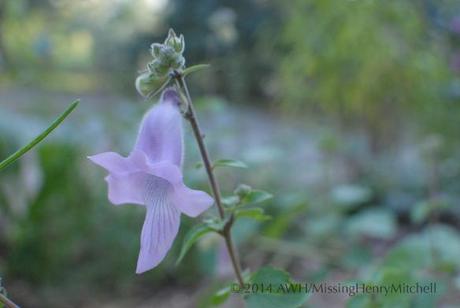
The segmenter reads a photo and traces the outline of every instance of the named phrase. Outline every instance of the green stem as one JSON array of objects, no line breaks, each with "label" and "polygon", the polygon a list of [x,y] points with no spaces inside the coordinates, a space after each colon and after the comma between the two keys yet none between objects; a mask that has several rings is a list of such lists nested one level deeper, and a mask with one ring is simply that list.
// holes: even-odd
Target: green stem
[{"label": "green stem", "polygon": [[[187,107],[184,117],[190,122],[203,162],[209,181],[210,185],[219,213],[220,219],[225,220],[225,212],[222,204],[220,191],[218,183],[213,171],[210,157],[203,139],[203,135],[200,128],[196,115],[191,97],[186,83],[182,74],[178,72],[174,76],[177,86],[184,91]],[[232,264],[236,277],[240,286],[243,287],[244,282],[241,268],[239,258],[231,237],[231,223],[226,227],[222,233]],[[232,221],[231,216],[229,221]]]}]

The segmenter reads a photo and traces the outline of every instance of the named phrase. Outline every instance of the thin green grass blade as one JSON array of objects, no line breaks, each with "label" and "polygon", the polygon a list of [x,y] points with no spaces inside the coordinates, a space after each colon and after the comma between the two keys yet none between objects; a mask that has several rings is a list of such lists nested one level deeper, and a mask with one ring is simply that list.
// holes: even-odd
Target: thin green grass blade
[{"label": "thin green grass blade", "polygon": [[51,133],[54,129],[58,127],[65,118],[76,108],[79,103],[79,100],[76,100],[44,131],[28,144],[17,151],[4,160],[0,162],[0,171],[8,166],[30,150]]}]

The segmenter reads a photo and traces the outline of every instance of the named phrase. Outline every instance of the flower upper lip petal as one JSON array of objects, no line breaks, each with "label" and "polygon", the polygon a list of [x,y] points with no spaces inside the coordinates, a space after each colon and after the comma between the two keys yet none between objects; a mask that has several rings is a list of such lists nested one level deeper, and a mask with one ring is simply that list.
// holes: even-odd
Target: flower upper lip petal
[{"label": "flower upper lip petal", "polygon": [[124,157],[114,152],[106,152],[94,155],[88,157],[92,162],[102,167],[107,170],[111,174],[116,174],[120,175],[143,171],[148,172],[148,160],[145,154],[141,151],[137,150],[133,150],[128,157]]},{"label": "flower upper lip petal", "polygon": [[181,168],[183,159],[182,130],[182,117],[180,113],[178,104],[179,99],[173,90],[167,88],[159,102],[146,113],[140,127],[136,143],[134,149],[140,150],[146,154],[150,162],[155,163],[157,162],[168,161]]},{"label": "flower upper lip petal", "polygon": [[168,161],[164,161],[156,163],[150,164],[149,165],[149,173],[153,175],[164,179],[170,183],[170,184],[175,185],[179,183],[182,183],[182,173],[180,169],[175,165]]}]

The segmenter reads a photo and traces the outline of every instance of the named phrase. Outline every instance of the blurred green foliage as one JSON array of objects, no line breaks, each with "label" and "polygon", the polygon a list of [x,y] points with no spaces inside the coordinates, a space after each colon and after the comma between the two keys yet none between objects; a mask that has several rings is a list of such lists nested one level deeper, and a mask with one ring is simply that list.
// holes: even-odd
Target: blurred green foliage
[{"label": "blurred green foliage", "polygon": [[[373,150],[378,152],[391,146],[402,137],[401,130],[415,122],[430,131],[445,133],[448,124],[450,132],[460,129],[456,120],[445,120],[449,117],[458,117],[460,110],[457,97],[452,97],[449,93],[450,82],[454,77],[449,61],[451,47],[448,43],[448,31],[435,27],[426,1],[314,1],[294,1],[285,8],[289,17],[280,36],[282,54],[276,76],[279,87],[279,99],[288,110],[318,110],[341,119],[343,126],[362,126],[367,130]],[[448,133],[449,138],[456,137]]]},{"label": "blurred green foliage", "polygon": [[450,77],[445,56],[448,51],[442,43],[443,37],[433,29],[425,13],[423,3],[415,1],[318,1],[293,1],[287,9],[290,17],[280,38],[286,53],[281,61],[279,78],[283,101],[293,105],[303,104],[307,102],[320,105],[327,109],[345,113],[367,114],[373,120],[392,121],[383,115],[400,111],[406,106],[423,109],[424,104],[438,104],[440,100],[439,89]]},{"label": "blurred green foliage", "polygon": [[[460,52],[460,7],[456,1],[294,0],[288,3],[272,0],[202,1],[136,1],[2,0],[0,4],[0,156],[4,157],[28,139],[28,134],[44,126],[37,119],[54,115],[52,97],[60,103],[76,93],[82,98],[80,119],[0,175],[0,273],[12,299],[28,290],[17,302],[31,307],[60,307],[69,302],[84,305],[93,298],[129,298],[131,307],[151,298],[159,307],[162,294],[196,294],[196,302],[206,306],[223,299],[212,295],[229,280],[217,238],[208,235],[192,247],[179,266],[175,265],[185,233],[198,222],[185,218],[174,248],[159,268],[142,276],[134,275],[143,211],[138,207],[113,208],[107,200],[103,173],[88,165],[85,156],[106,149],[128,149],[134,138],[137,123],[148,106],[135,96],[134,79],[149,60],[149,44],[164,37],[169,26],[185,36],[187,65],[210,63],[212,67],[190,78],[192,94],[197,104],[213,159],[232,157],[246,162],[248,169],[217,168],[227,198],[240,182],[269,191],[273,196],[262,209],[273,219],[260,221],[241,219],[237,221],[234,237],[241,251],[242,262],[252,270],[268,264],[289,270],[296,281],[360,281],[371,285],[390,282],[437,281],[440,292],[432,296],[360,296],[317,303],[318,296],[309,296],[311,306],[369,307],[373,306],[434,307],[440,303],[457,303],[459,286],[460,149],[459,64],[454,61]],[[185,174],[192,187],[207,189],[202,170],[192,168],[199,159],[192,141],[188,141]],[[238,162],[224,161],[226,165],[243,166]],[[90,294],[83,300],[79,294]]]}]

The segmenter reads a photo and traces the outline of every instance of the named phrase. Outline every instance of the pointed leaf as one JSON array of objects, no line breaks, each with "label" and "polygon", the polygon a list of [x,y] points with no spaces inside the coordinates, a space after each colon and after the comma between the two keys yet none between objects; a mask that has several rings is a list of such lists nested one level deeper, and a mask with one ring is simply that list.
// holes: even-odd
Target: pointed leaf
[{"label": "pointed leaf", "polygon": [[170,83],[171,79],[172,78],[167,78],[164,80],[166,80],[158,89],[151,91],[148,95],[147,93],[146,100],[147,100],[153,97],[154,97],[164,90],[169,83]]},{"label": "pointed leaf", "polygon": [[184,77],[185,77],[190,74],[201,70],[209,68],[211,66],[208,64],[197,64],[199,65],[190,66],[192,67],[187,67],[182,73]]},{"label": "pointed leaf", "polygon": [[243,162],[238,160],[226,159],[220,159],[213,162],[213,168],[220,167],[225,167],[244,168],[248,168],[248,166]]},{"label": "pointed leaf", "polygon": [[30,150],[51,133],[54,129],[58,127],[65,118],[76,108],[79,103],[79,100],[76,100],[44,131],[28,144],[17,151],[4,160],[0,162],[0,170],[6,167],[18,159]]},{"label": "pointed leaf", "polygon": [[233,196],[223,197],[221,199],[222,204],[223,204],[228,207],[232,207],[236,205],[240,202],[240,198],[237,196],[231,195]]},{"label": "pointed leaf", "polygon": [[196,169],[200,169],[204,167],[204,166],[203,162],[197,162],[196,164],[195,162],[194,168]]},{"label": "pointed leaf", "polygon": [[243,197],[242,203],[249,204],[260,203],[270,199],[274,196],[273,195],[265,191],[261,190],[253,190]]},{"label": "pointed leaf", "polygon": [[258,221],[262,221],[267,220],[271,218],[270,216],[265,214],[263,209],[258,207],[256,208],[252,208],[238,209],[234,211],[235,218],[248,218],[253,219]]},{"label": "pointed leaf", "polygon": [[230,218],[229,216],[224,219],[223,220],[219,218],[215,217],[203,220],[203,223],[210,228],[211,228],[212,231],[220,233],[224,228],[225,224],[227,223]]},{"label": "pointed leaf", "polygon": [[[251,276],[250,284],[261,287],[264,289],[259,288],[257,292],[252,293],[245,298],[248,308],[274,308],[276,307],[293,308],[301,306],[308,299],[308,294],[302,284],[299,284],[292,281],[288,273],[282,270],[276,269],[272,267],[263,267]],[[257,288],[251,288],[255,291]]]},{"label": "pointed leaf", "polygon": [[211,303],[214,305],[220,305],[224,303],[227,300],[231,293],[231,285],[227,285],[216,292],[211,296]]},{"label": "pointed leaf", "polygon": [[178,259],[176,262],[176,265],[180,263],[184,257],[193,245],[196,242],[206,234],[214,231],[214,229],[209,226],[205,224],[200,224],[195,226],[191,229],[189,231],[185,237]]}]

